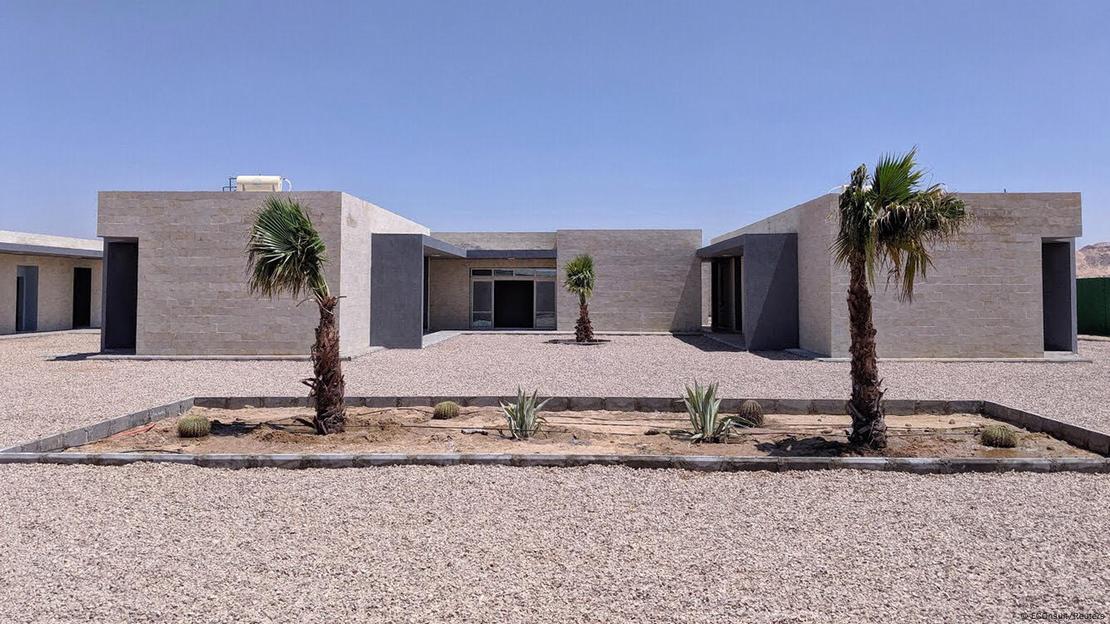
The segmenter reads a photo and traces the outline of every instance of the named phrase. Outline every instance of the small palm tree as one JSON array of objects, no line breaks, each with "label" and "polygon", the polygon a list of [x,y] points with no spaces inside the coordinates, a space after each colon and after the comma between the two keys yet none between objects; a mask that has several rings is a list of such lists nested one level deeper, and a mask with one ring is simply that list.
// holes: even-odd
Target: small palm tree
[{"label": "small palm tree", "polygon": [[916,148],[901,156],[887,155],[881,158],[869,177],[866,165],[861,165],[852,173],[850,182],[839,196],[839,230],[832,247],[836,263],[849,269],[850,277],[847,300],[849,313],[852,392],[849,410],[852,420],[851,443],[881,450],[886,444],[886,426],[881,405],[883,392],[877,366],[875,331],[872,319],[872,304],[869,285],[873,286],[876,267],[887,267],[889,281],[900,282],[899,301],[912,301],[915,280],[919,275],[924,279],[931,262],[929,247],[956,234],[967,219],[967,211],[963,202],[937,185],[921,188],[922,171],[916,167]]},{"label": "small palm tree", "polygon": [[331,295],[324,274],[324,265],[327,261],[325,245],[306,212],[297,201],[271,195],[255,217],[247,248],[251,292],[272,298],[283,293],[296,297],[305,292],[317,302],[320,316],[311,353],[315,377],[303,381],[311,388],[310,396],[314,397],[316,414],[313,424],[319,434],[342,432],[345,425],[344,395],[345,385],[340,363],[338,330],[336,320],[337,297]]},{"label": "small palm tree", "polygon": [[579,317],[576,324],[575,335],[577,342],[589,342],[594,340],[593,332],[588,310],[588,300],[592,295],[596,278],[592,256],[583,254],[574,258],[566,264],[564,286],[569,292],[578,296],[579,300]]}]

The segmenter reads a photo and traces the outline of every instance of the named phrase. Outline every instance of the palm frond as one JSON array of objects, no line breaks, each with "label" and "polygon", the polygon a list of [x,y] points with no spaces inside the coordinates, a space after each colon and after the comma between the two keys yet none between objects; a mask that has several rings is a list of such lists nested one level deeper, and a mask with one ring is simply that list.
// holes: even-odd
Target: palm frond
[{"label": "palm frond", "polygon": [[327,261],[325,244],[305,211],[297,201],[270,195],[256,214],[247,247],[250,292],[270,297],[284,293],[297,297],[304,293],[310,294],[319,302],[330,295],[324,272],[324,265]]},{"label": "palm frond", "polygon": [[591,297],[595,286],[596,276],[592,257],[587,254],[582,254],[569,261],[564,268],[565,275],[564,286],[570,292],[578,295],[584,299]]},{"label": "palm frond", "polygon": [[897,281],[900,286],[899,299],[912,300],[916,279],[925,278],[932,261],[929,250],[931,246],[958,233],[968,216],[966,207],[960,199],[947,193],[939,184],[921,190],[920,185],[925,173],[917,168],[915,148],[900,156],[882,155],[870,177],[864,164],[854,170],[850,182],[839,197],[839,229],[831,248],[836,263],[846,267],[853,257],[864,260],[869,281],[874,284],[876,267],[886,267],[888,283]]}]

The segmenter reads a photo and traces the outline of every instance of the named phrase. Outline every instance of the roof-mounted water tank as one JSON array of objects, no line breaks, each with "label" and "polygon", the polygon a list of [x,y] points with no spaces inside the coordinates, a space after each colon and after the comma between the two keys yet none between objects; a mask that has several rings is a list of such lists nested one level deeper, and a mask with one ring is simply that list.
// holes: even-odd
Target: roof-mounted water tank
[{"label": "roof-mounted water tank", "polygon": [[[239,191],[272,192],[280,192],[284,190],[292,191],[292,185],[291,181],[280,176],[270,175],[241,175],[234,178],[234,185],[230,184],[224,189]],[[288,185],[287,189],[284,185]]]}]

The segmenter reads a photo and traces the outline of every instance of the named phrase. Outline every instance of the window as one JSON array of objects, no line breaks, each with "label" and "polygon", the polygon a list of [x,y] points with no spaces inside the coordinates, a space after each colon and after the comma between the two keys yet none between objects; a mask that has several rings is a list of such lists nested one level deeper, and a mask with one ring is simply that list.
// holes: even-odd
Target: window
[{"label": "window", "polygon": [[538,329],[555,329],[556,325],[555,307],[556,297],[555,285],[554,281],[535,281],[535,327]]},{"label": "window", "polygon": [[[521,267],[517,268],[471,268],[470,273],[470,328],[475,329],[490,329],[499,327],[495,311],[497,309],[496,296],[499,287],[495,289],[495,281],[508,280],[532,282],[533,292],[531,299],[532,311],[527,311],[522,303],[515,304],[506,299],[501,300],[502,312],[518,318],[521,312],[527,320],[530,316],[533,321],[531,327],[535,329],[556,329],[556,268]],[[505,317],[501,326],[507,326],[520,327],[520,319]]]},{"label": "window", "polygon": [[471,327],[478,329],[493,328],[493,282],[489,280],[473,280],[472,284],[471,319]]}]

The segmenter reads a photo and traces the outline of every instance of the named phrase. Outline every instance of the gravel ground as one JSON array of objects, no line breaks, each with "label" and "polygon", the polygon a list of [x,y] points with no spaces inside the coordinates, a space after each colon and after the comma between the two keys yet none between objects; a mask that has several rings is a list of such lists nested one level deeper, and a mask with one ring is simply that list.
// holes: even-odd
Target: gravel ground
[{"label": "gravel ground", "polygon": [[108,468],[40,466],[0,469],[3,493],[0,622],[535,622],[800,622],[804,621],[919,622],[1017,621],[1030,612],[1103,614],[1110,618],[1110,537],[1110,481],[1081,475],[999,475],[921,476],[859,472],[715,474],[600,468],[562,470],[463,467],[283,472],[268,470],[233,472],[171,466]]},{"label": "gravel ground", "polygon": [[[680,339],[656,336],[622,336],[605,345],[590,347],[546,344],[549,337],[520,335],[463,335],[423,350],[397,350],[374,353],[345,364],[348,394],[442,395],[512,394],[518,385],[550,395],[680,395],[684,382],[720,380],[722,395],[779,398],[841,398],[848,394],[848,364],[807,361],[780,354],[762,355],[733,351],[705,338]],[[64,333],[0,340],[0,379],[4,379],[0,407],[0,444],[12,444],[188,396],[201,395],[301,395],[307,391],[299,380],[311,371],[306,362],[159,361],[47,360],[48,355],[95,352],[100,341],[96,333]],[[945,399],[989,399],[1094,428],[1110,431],[1110,343],[1083,341],[1080,352],[1093,363],[883,363],[880,367],[890,398]]]},{"label": "gravel ground", "polygon": [[[1030,614],[1110,614],[1110,477],[1100,475],[906,475],[856,472],[717,474],[599,468],[553,470],[478,467],[236,472],[172,466],[86,467],[0,465],[0,622],[186,622],[507,621],[856,622],[1017,621]],[[599,348],[556,347],[531,336],[460,337],[427,350],[374,353],[346,366],[351,394],[509,393],[518,383],[551,394],[669,394],[691,379],[720,379],[726,395],[842,397],[848,365],[772,358],[721,350],[708,341],[626,336]],[[304,362],[195,362],[45,361],[45,355],[95,351],[96,334],[59,334],[0,340],[0,444],[22,440],[191,394],[300,394]],[[886,364],[881,367],[892,398],[989,398],[1108,430],[1110,343],[1083,342],[1081,348],[1092,364]]]}]

